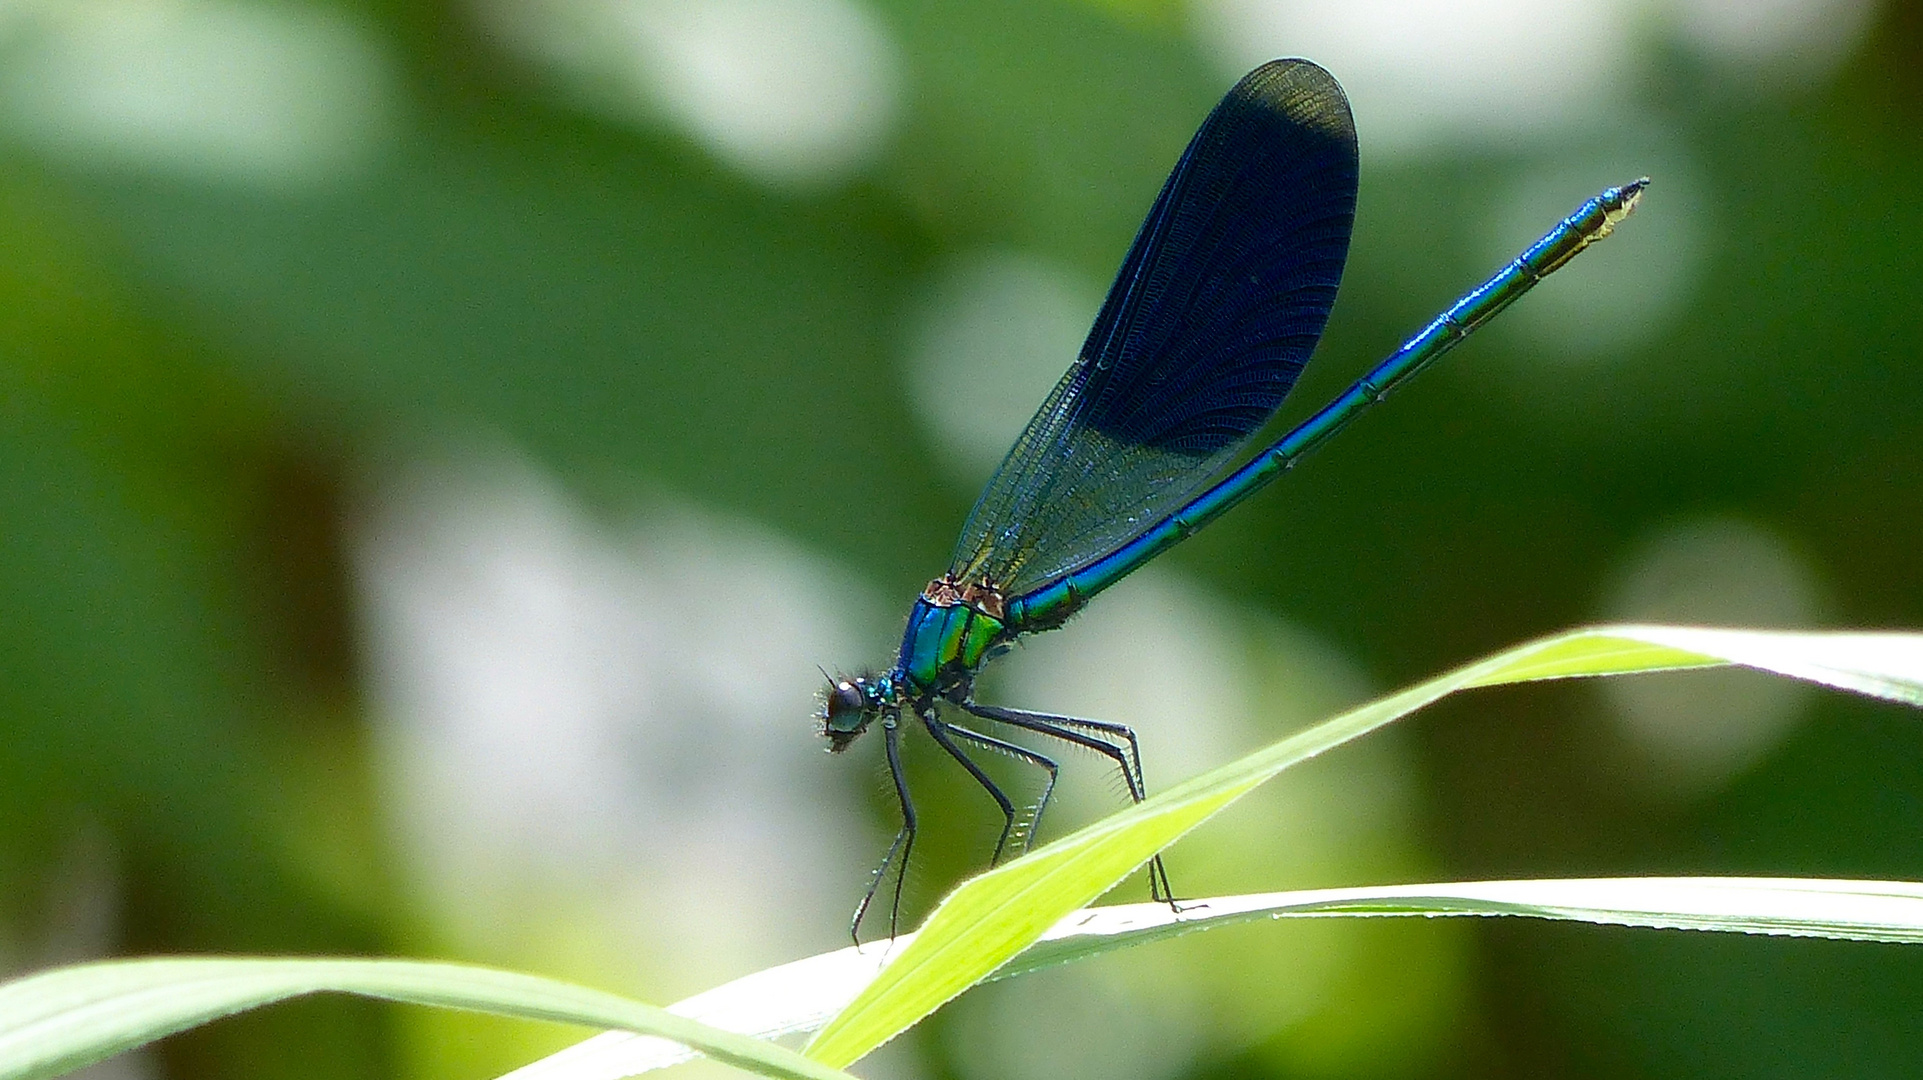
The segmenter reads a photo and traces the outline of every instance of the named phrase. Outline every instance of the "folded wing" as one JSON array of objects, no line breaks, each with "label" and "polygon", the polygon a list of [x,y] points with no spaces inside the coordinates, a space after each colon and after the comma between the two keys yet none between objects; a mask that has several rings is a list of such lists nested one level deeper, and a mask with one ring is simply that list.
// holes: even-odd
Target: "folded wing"
[{"label": "folded wing", "polygon": [[1254,70],[1234,87],[1206,119],[1172,172],[1137,236],[1081,352],[1011,449],[975,506],[959,540],[949,574],[960,582],[988,581],[1014,597],[1100,558],[1178,508],[1215,478],[1275,413],[1315,348],[1333,304],[1346,258],[1357,187],[1357,150],[1349,104],[1333,76],[1306,60],[1277,60]]}]

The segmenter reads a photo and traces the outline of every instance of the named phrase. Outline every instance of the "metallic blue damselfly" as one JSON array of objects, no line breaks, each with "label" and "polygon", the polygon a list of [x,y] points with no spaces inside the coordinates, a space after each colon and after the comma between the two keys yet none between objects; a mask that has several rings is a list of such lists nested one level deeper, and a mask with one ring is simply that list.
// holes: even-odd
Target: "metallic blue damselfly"
[{"label": "metallic blue damselfly", "polygon": [[[1059,628],[1097,594],[1200,529],[1290,468],[1590,244],[1605,237],[1636,205],[1647,179],[1608,189],[1591,199],[1307,421],[1231,469],[1289,392],[1322,334],[1344,268],[1357,192],[1357,148],[1349,104],[1335,79],[1312,62],[1292,58],[1264,64],[1240,81],[1209,114],[1176,165],[1141,227],[1079,356],[1007,454],[966,521],[949,568],[915,600],[894,667],[883,673],[830,678],[820,719],[831,750],[838,752],[879,720],[903,822],[853,916],[854,936],[892,866],[897,872],[889,926],[895,932],[905,871],[918,823],[901,762],[903,718],[916,722],[993,797],[1005,820],[992,861],[1031,843],[1059,773],[1054,759],[992,732],[1023,731],[1098,752],[1115,762],[1134,801],[1146,796],[1137,737],[1124,725],[987,705],[972,699],[977,671],[1024,635]],[[1041,769],[1045,784],[1018,836],[1019,808],[970,755],[970,750],[1002,753]],[[1151,894],[1175,902],[1160,857],[1150,863]]]}]

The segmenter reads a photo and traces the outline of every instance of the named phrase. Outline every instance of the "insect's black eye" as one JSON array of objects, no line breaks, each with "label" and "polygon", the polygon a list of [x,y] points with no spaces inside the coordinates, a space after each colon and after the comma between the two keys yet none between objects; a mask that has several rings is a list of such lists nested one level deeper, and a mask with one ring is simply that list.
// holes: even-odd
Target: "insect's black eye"
[{"label": "insect's black eye", "polygon": [[847,679],[837,679],[831,681],[824,698],[822,734],[831,740],[830,750],[839,752],[864,730],[872,718],[874,712],[858,682]]},{"label": "insect's black eye", "polygon": [[838,721],[844,721],[864,710],[866,702],[859,688],[851,682],[843,680],[832,685],[827,693],[825,716],[831,726],[839,727]]}]

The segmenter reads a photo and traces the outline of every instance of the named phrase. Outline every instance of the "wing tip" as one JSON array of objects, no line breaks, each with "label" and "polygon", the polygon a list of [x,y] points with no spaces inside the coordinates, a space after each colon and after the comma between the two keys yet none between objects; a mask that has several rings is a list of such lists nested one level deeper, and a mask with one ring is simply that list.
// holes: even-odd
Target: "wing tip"
[{"label": "wing tip", "polygon": [[1356,139],[1352,111],[1346,93],[1333,75],[1314,61],[1297,56],[1266,61],[1244,76],[1230,92],[1229,98],[1241,97],[1262,102],[1285,113],[1292,121],[1352,145]]}]

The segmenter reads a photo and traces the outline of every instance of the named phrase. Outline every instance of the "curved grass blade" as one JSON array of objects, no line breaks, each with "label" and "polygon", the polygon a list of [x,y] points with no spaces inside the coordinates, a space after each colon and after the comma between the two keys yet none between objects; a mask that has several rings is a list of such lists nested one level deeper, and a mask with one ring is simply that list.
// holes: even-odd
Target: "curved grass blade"
[{"label": "curved grass blade", "polygon": [[1844,879],[1729,877],[1627,877],[1611,878],[1505,880],[1356,887],[1239,895],[1187,902],[1180,913],[1159,902],[1084,909],[1062,920],[1029,950],[991,977],[995,980],[1136,945],[1242,922],[1308,917],[1511,916],[1623,926],[1894,943],[1923,943],[1923,882]]},{"label": "curved grass blade", "polygon": [[853,1080],[846,1075],[780,1046],[709,1026],[631,999],[551,979],[475,966],[411,961],[284,958],[180,958],[98,962],[53,970],[0,985],[0,1080],[52,1077],[200,1024],[269,1003],[314,993],[337,992],[395,1001],[650,1033],[700,1049],[703,1054],[762,1075],[803,1080]]},{"label": "curved grass blade", "polygon": [[1616,626],[1579,630],[1524,644],[1350,711],[1178,786],[963,884],[944,900],[917,935],[861,994],[819,1033],[804,1052],[825,1064],[847,1065],[910,1026],[1029,947],[1062,917],[1088,904],[1180,836],[1277,773],[1462,689],[1523,681],[1735,664],[1923,706],[1923,634],[1885,633],[1828,634],[1645,626]]},{"label": "curved grass blade", "polygon": [[[1157,902],[1082,909],[1062,919],[1039,940],[988,978],[996,981],[1159,940],[1241,923],[1311,917],[1513,916],[1610,925],[1895,943],[1923,943],[1923,882],[1787,878],[1694,877],[1519,880],[1415,884],[1249,894],[1188,901],[1180,914]],[[882,942],[825,953],[743,977],[669,1007],[673,1012],[764,1039],[816,1029],[874,978],[886,951]],[[505,1075],[499,1080],[620,1080],[691,1060],[697,1054],[666,1039],[609,1031]],[[913,938],[906,934],[894,943],[899,950]]]}]

